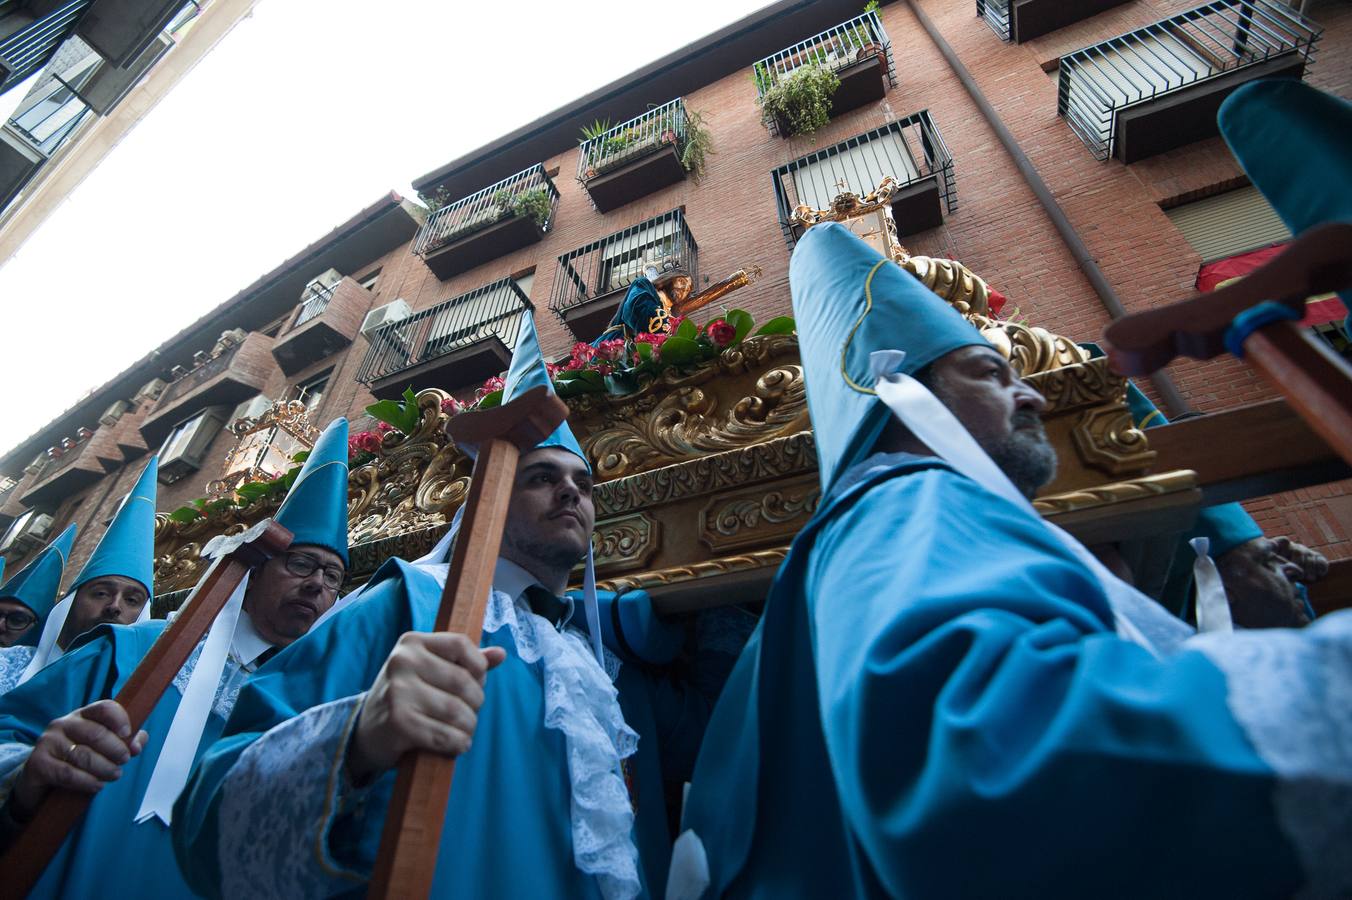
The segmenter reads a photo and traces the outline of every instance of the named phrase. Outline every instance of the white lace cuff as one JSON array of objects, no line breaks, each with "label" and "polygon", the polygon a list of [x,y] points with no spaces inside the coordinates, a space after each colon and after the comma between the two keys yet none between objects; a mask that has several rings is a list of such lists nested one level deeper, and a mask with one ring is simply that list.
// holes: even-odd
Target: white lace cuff
[{"label": "white lace cuff", "polygon": [[29,646],[15,646],[7,648],[0,648],[0,695],[7,693],[18,685],[20,679],[36,652],[36,648]]},{"label": "white lace cuff", "polygon": [[341,816],[352,814],[363,791],[350,785],[344,771],[346,748],[364,696],[357,695],[314,707],[266,732],[243,752],[223,782],[219,821],[222,895],[267,898],[320,897],[351,889],[367,881],[371,874],[340,860],[329,844],[334,824]]},{"label": "white lace cuff", "polygon": [[1347,896],[1352,888],[1352,794],[1352,612],[1335,613],[1302,630],[1277,629],[1208,634],[1190,640],[1187,646],[1202,651],[1226,677],[1228,706],[1263,761],[1272,768],[1278,780],[1274,798],[1278,822],[1297,853],[1308,880],[1303,896],[1318,897]]}]

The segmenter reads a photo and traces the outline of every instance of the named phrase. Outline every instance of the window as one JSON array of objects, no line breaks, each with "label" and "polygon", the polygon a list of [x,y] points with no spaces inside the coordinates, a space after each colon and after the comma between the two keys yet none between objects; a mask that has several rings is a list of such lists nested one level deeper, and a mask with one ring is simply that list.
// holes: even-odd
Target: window
[{"label": "window", "polygon": [[680,265],[680,243],[676,218],[668,218],[654,225],[625,234],[605,248],[601,272],[601,284],[597,292],[604,293],[624,288],[641,275],[647,266],[655,266],[659,272]]},{"label": "window", "polygon": [[516,292],[516,284],[509,278],[453,301],[435,315],[422,356],[425,360],[446,353],[465,343],[492,335],[505,316],[523,309],[523,305]]},{"label": "window", "polygon": [[216,407],[211,407],[178,424],[166,438],[159,451],[159,465],[158,476],[161,483],[170,484],[199,469],[207,450],[223,425],[223,411]]},{"label": "window", "polygon": [[531,272],[513,278],[518,288],[524,297],[529,298],[532,290],[535,274],[533,270]]},{"label": "window", "polygon": [[798,202],[819,210],[829,208],[833,199],[842,192],[849,191],[863,196],[875,190],[886,177],[890,176],[900,184],[908,184],[919,179],[920,173],[914,157],[901,132],[890,132],[862,142],[848,141],[838,153],[795,169],[791,175]]},{"label": "window", "polygon": [[296,385],[294,389],[294,399],[302,401],[306,405],[307,414],[313,420],[322,403],[332,369]]},{"label": "window", "polygon": [[362,288],[372,291],[374,291],[382,270],[378,268],[368,274],[356,279]]},{"label": "window", "polygon": [[1249,186],[1174,207],[1164,212],[1206,263],[1214,261],[1290,239],[1290,231],[1257,189]]}]

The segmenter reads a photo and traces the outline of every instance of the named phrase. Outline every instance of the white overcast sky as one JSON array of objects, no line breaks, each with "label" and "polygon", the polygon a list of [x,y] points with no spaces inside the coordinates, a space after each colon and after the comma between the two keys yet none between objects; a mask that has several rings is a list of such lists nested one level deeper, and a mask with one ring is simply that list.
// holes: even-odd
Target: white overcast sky
[{"label": "white overcast sky", "polygon": [[[763,6],[769,0],[684,0],[679,6],[616,2],[476,3],[393,0],[264,0],[124,140],[0,270],[0,383],[3,387],[0,453],[9,449],[189,323],[391,189],[413,197],[410,180]],[[504,62],[516,79],[505,88],[485,89],[484,66],[501,73]]]}]

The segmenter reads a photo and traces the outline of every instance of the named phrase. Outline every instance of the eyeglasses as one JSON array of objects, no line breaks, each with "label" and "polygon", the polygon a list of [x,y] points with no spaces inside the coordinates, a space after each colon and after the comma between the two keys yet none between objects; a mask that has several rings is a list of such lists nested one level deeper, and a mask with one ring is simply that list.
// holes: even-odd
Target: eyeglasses
[{"label": "eyeglasses", "polygon": [[8,630],[15,631],[20,631],[26,629],[35,623],[38,619],[33,614],[20,610],[17,610],[6,613],[0,613],[0,623],[4,624]]},{"label": "eyeglasses", "polygon": [[344,567],[337,565],[322,565],[320,561],[314,557],[303,553],[288,553],[284,559],[285,568],[291,574],[300,578],[306,578],[314,574],[317,570],[322,571],[322,579],[324,586],[332,590],[337,590],[342,584],[345,574]]}]

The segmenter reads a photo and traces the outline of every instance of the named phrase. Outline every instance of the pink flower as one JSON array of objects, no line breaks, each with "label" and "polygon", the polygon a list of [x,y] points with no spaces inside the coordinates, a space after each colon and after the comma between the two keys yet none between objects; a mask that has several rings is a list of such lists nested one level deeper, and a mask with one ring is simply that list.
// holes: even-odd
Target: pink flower
[{"label": "pink flower", "polygon": [[571,355],[570,368],[579,369],[596,356],[596,348],[585,342],[578,342],[573,346]]},{"label": "pink flower", "polygon": [[565,368],[553,363],[545,362],[548,377],[552,380]]},{"label": "pink flower", "polygon": [[362,454],[375,455],[380,451],[382,442],[380,434],[370,431],[365,431],[349,436],[349,460],[353,459]]},{"label": "pink flower", "polygon": [[667,331],[667,335],[674,335],[682,322],[684,322],[686,317],[677,315],[679,316],[673,316],[668,320]]},{"label": "pink flower", "polygon": [[591,367],[592,369],[603,376],[612,374],[616,368],[608,362],[596,362]]},{"label": "pink flower", "polygon": [[597,350],[597,354],[605,360],[616,361],[622,359],[625,351],[625,340],[618,338],[602,341]]},{"label": "pink flower", "polygon": [[736,335],[736,329],[723,319],[717,319],[706,325],[706,333],[712,342],[718,347],[725,347],[731,343]]},{"label": "pink flower", "polygon": [[465,410],[466,407],[453,397],[449,397],[441,402],[441,411],[450,415],[456,415]]},{"label": "pink flower", "polygon": [[491,393],[505,389],[505,379],[499,376],[495,376],[486,380],[483,385],[483,389],[488,393]]},{"label": "pink flower", "polygon": [[379,422],[376,427],[377,433],[383,435],[393,431],[393,426],[385,422]]}]

